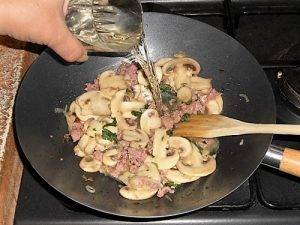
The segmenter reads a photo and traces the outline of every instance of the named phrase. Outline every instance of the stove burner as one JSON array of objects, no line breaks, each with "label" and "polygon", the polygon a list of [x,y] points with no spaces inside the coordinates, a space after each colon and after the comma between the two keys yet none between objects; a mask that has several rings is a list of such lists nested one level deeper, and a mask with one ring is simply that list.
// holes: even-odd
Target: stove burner
[{"label": "stove burner", "polygon": [[296,67],[296,68],[280,71],[278,72],[278,76],[279,88],[282,95],[290,104],[295,109],[300,113],[300,67]]}]

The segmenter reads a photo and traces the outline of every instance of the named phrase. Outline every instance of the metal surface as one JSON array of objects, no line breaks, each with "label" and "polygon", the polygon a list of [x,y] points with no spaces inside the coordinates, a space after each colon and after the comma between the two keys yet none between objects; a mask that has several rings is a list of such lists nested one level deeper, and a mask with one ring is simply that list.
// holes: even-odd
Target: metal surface
[{"label": "metal surface", "polygon": [[276,169],[279,169],[280,163],[282,159],[283,155],[283,150],[282,148],[278,146],[270,145],[266,154],[263,159],[262,164],[263,164]]},{"label": "metal surface", "polygon": [[[63,142],[63,135],[68,131],[63,115],[54,113],[54,107],[63,107],[83,92],[84,83],[92,81],[103,68],[121,60],[121,58],[101,57],[92,57],[85,63],[78,65],[65,64],[49,51],[45,51],[32,66],[23,80],[16,99],[15,118],[17,134],[24,154],[34,168],[43,179],[55,189],[71,199],[95,210],[128,217],[141,217],[145,218],[170,216],[181,214],[202,208],[219,200],[233,191],[245,181],[255,170],[262,160],[271,141],[272,135],[245,135],[241,137],[230,137],[221,139],[220,149],[217,159],[217,170],[211,175],[190,184],[183,185],[171,196],[173,200],[153,198],[143,201],[130,201],[123,198],[119,195],[117,182],[100,174],[91,174],[94,178],[93,186],[97,189],[95,194],[90,194],[85,191],[85,183],[82,177],[83,173],[78,166],[79,159],[73,155],[73,144]],[[171,55],[179,51],[184,51],[190,56],[199,61],[203,68],[201,74],[205,77],[212,77],[214,86],[219,90],[223,89],[224,109],[224,115],[250,122],[263,123],[273,123],[275,119],[274,99],[271,88],[264,73],[252,55],[236,41],[220,31],[212,27],[197,21],[178,16],[154,13],[144,14],[146,39],[150,56],[154,59]],[[240,93],[246,93],[251,102],[246,102],[239,98]],[[245,144],[239,146],[242,137]]]}]

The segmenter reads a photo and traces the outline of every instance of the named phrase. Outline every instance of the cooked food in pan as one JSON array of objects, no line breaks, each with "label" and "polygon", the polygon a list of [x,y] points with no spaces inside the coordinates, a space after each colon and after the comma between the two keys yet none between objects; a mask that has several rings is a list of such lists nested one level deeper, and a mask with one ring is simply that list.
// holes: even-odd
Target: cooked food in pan
[{"label": "cooked food in pan", "polygon": [[170,58],[162,58],[155,62],[154,66],[156,75],[159,82],[163,101],[165,105],[164,114],[160,116],[156,109],[148,83],[143,71],[134,63],[124,62],[115,70],[108,70],[103,72],[91,83],[86,84],[85,93],[79,96],[72,102],[66,115],[70,135],[73,141],[77,143],[74,149],[75,155],[82,157],[79,165],[81,169],[87,172],[98,172],[115,177],[125,184],[120,190],[120,194],[125,198],[133,200],[140,200],[150,198],[155,195],[161,197],[168,193],[172,193],[179,184],[195,181],[214,172],[216,168],[215,154],[219,146],[217,139],[197,139],[189,140],[182,137],[172,136],[172,129],[176,123],[187,120],[190,114],[221,114],[223,106],[222,95],[212,87],[211,79],[202,78],[200,74],[201,68],[197,61],[182,54],[178,54]]}]

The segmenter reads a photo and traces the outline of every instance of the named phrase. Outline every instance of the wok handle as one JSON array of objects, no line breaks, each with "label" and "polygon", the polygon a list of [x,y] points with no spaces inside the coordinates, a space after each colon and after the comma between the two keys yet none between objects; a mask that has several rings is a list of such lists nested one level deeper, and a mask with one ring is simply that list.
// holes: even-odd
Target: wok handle
[{"label": "wok handle", "polygon": [[293,149],[285,147],[282,147],[274,145],[270,145],[270,146],[263,160],[262,164],[278,169],[283,172],[288,173],[295,176],[300,177],[300,150]]}]

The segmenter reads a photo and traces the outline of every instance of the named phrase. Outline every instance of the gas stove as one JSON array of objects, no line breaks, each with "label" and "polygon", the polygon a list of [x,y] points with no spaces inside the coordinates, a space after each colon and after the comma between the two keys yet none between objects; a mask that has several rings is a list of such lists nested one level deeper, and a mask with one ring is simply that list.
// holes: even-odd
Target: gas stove
[{"label": "gas stove", "polygon": [[[163,220],[140,220],[119,218],[89,210],[71,202],[50,188],[41,180],[24,160],[24,169],[16,211],[15,220],[15,225],[59,225],[70,224],[75,225],[106,224],[129,224],[133,222],[140,224],[260,224],[280,225],[300,224],[300,184],[299,179],[262,166],[238,189],[222,200],[204,209],[185,215]],[[281,0],[201,0],[142,0],[144,11],[150,11],[172,13],[187,16],[209,24],[227,33],[238,40],[254,55],[261,65],[270,81],[275,95],[277,112],[277,122],[300,124],[300,1],[296,0],[285,1]],[[297,136],[281,136],[273,137],[273,144],[300,149],[300,141]]]}]

